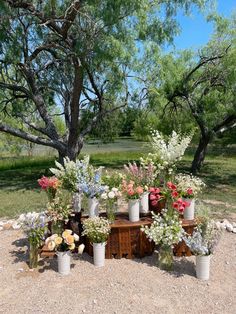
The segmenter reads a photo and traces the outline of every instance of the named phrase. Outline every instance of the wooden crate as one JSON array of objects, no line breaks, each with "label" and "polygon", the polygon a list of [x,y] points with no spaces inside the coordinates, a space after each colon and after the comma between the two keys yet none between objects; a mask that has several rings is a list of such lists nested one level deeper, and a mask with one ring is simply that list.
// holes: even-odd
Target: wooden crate
[{"label": "wooden crate", "polygon": [[[146,225],[150,226],[152,222],[151,217],[141,217],[140,221],[136,222],[130,222],[128,218],[128,214],[123,213],[119,213],[116,218],[115,222],[111,226],[111,232],[108,238],[106,249],[106,259],[117,258],[126,258],[143,257],[147,255],[152,255],[154,248],[154,244],[147,239],[145,235],[140,229],[142,225]],[[93,256],[93,249],[88,239],[85,239],[85,250],[89,255]]]},{"label": "wooden crate", "polygon": [[[106,259],[117,258],[132,258],[137,257],[141,258],[152,254],[154,250],[155,245],[147,239],[145,234],[139,229],[145,225],[150,226],[152,222],[151,213],[141,216],[140,221],[131,223],[128,218],[128,213],[118,213],[115,222],[111,226],[111,232],[108,238],[106,249]],[[80,243],[85,243],[85,251],[91,256],[93,256],[93,248],[89,241],[86,237],[81,237],[82,229],[82,220],[88,218],[77,214],[76,216],[72,216],[66,227],[71,229],[75,232],[80,235]],[[184,242],[184,240],[174,247],[174,255],[179,256],[191,256],[191,252]],[[188,234],[192,234],[194,228],[197,224],[196,220],[187,220],[181,219],[183,228]],[[43,257],[53,257],[56,253],[49,251],[44,245],[40,255]],[[105,217],[105,214],[101,215]]]},{"label": "wooden crate", "polygon": [[[190,250],[187,245],[186,245],[184,241],[181,241],[179,244],[175,245],[174,249],[173,251],[175,256],[191,256],[192,254]],[[197,225],[197,221],[195,219],[193,220],[189,220],[181,219],[182,221],[182,226],[186,233],[190,235],[192,235],[194,229]]]}]

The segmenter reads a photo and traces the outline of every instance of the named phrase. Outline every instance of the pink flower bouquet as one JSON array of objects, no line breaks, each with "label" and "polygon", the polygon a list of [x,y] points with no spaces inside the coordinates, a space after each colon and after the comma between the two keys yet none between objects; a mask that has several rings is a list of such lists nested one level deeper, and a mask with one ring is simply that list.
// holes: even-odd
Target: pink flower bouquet
[{"label": "pink flower bouquet", "polygon": [[55,177],[49,177],[43,176],[42,178],[38,180],[39,185],[41,186],[42,190],[45,190],[48,196],[50,202],[51,201],[55,198],[58,189],[60,185],[60,181]]},{"label": "pink flower bouquet", "polygon": [[130,181],[128,182],[125,180],[123,180],[122,185],[122,191],[125,195],[127,199],[139,199],[139,198],[144,191],[143,187],[135,185],[135,183],[134,181]]}]

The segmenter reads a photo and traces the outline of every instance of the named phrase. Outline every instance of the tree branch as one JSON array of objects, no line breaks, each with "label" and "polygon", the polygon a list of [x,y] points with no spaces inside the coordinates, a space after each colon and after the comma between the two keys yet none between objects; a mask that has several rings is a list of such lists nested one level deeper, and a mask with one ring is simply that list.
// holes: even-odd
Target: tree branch
[{"label": "tree branch", "polygon": [[14,84],[10,84],[2,82],[0,82],[0,88],[5,89],[7,89],[13,91],[13,92],[16,91],[22,92],[24,94],[29,98],[32,98],[32,93],[26,88],[25,87]]},{"label": "tree branch", "polygon": [[232,46],[230,45],[225,49],[224,53],[220,54],[219,55],[206,58],[202,57],[201,58],[200,62],[191,70],[185,78],[186,83],[196,71],[204,65],[215,60],[221,59],[227,54],[229,49]]},{"label": "tree branch", "polygon": [[37,10],[33,4],[29,2],[25,1],[6,0],[5,2],[7,2],[10,7],[13,8],[24,9],[28,11],[33,15],[37,17],[43,24],[53,30],[60,35],[61,35],[61,28],[58,26],[57,25],[53,19],[46,19],[43,13]]},{"label": "tree branch", "polygon": [[69,29],[73,23],[77,15],[79,9],[81,5],[81,0],[75,0],[77,1],[73,1],[73,2],[68,8],[65,13],[64,18],[65,20],[61,28],[61,32],[63,37],[66,38]]},{"label": "tree branch", "polygon": [[119,109],[120,109],[126,106],[126,101],[125,103],[121,105],[108,110],[103,110],[102,112],[98,112],[95,116],[90,122],[85,129],[81,132],[80,137],[82,137],[82,138],[91,131],[94,126],[100,119],[106,115],[108,115]]},{"label": "tree branch", "polygon": [[47,139],[43,138],[39,136],[34,135],[24,131],[25,130],[18,129],[8,125],[4,124],[0,121],[0,131],[4,132],[31,142],[38,144],[55,148],[60,150],[65,149],[64,145],[62,143]]},{"label": "tree branch", "polygon": [[213,131],[216,133],[221,133],[221,134],[229,129],[234,128],[236,125],[236,114],[231,114],[233,115],[228,116],[220,123],[213,128]]}]

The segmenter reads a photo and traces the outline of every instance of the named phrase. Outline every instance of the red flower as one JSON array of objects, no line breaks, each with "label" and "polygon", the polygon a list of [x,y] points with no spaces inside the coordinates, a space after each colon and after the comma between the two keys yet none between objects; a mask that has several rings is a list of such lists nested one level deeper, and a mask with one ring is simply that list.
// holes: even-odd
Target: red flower
[{"label": "red flower", "polygon": [[183,205],[186,207],[190,206],[190,202],[185,201],[184,200]]},{"label": "red flower", "polygon": [[172,190],[176,190],[177,189],[176,185],[169,181],[168,183],[167,181],[167,187]]},{"label": "red flower", "polygon": [[178,202],[173,202],[172,206],[174,207],[172,208],[178,209],[179,205]]},{"label": "red flower", "polygon": [[194,194],[193,193],[193,189],[192,188],[188,188],[187,190],[187,194],[190,195]]},{"label": "red flower", "polygon": [[42,178],[38,180],[38,182],[42,189],[44,189],[44,190],[48,188],[49,186],[49,178],[44,176]]},{"label": "red flower", "polygon": [[40,185],[43,190],[47,190],[47,189],[51,188],[55,190],[59,187],[60,183],[60,181],[55,177],[50,177],[50,178],[43,176],[42,178],[38,180],[39,185]]},{"label": "red flower", "polygon": [[171,194],[173,198],[177,198],[178,196],[178,192],[177,191],[173,191]]},{"label": "red flower", "polygon": [[157,198],[155,194],[150,194],[150,200],[156,200]]},{"label": "red flower", "polygon": [[158,203],[158,201],[156,200],[152,200],[151,203],[152,206],[156,206]]}]

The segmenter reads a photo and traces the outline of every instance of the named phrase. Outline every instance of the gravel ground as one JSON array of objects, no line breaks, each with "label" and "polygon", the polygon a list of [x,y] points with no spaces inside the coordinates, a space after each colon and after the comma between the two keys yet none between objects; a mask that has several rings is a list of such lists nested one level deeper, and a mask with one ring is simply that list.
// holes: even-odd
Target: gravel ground
[{"label": "gravel ground", "polygon": [[224,233],[216,252],[211,261],[211,276],[208,282],[200,281],[195,278],[195,257],[175,258],[175,271],[170,273],[163,272],[155,266],[155,256],[132,260],[123,259],[119,260],[107,260],[104,268],[95,268],[92,263],[92,259],[86,253],[80,258],[73,257],[71,274],[65,277],[58,275],[56,259],[47,259],[41,260],[39,270],[29,271],[27,264],[27,242],[21,231],[1,231],[0,252],[0,313],[103,313],[162,313],[224,313],[236,313],[236,235],[232,233]]}]

